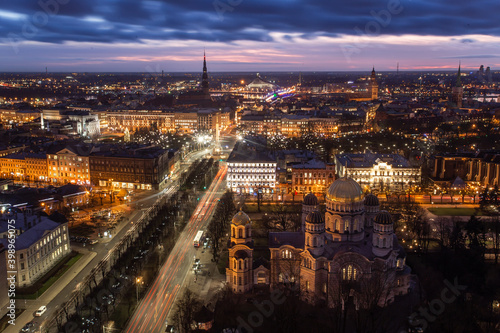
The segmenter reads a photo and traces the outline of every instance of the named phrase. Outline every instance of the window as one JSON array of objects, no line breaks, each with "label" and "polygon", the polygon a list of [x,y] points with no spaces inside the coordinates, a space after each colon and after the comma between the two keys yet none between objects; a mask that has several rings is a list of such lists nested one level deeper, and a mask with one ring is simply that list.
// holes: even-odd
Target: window
[{"label": "window", "polygon": [[353,281],[357,279],[357,269],[351,265],[349,265],[342,268],[342,279],[348,281]]},{"label": "window", "polygon": [[282,251],[282,258],[285,259],[291,259],[292,257],[292,252],[290,250],[286,249]]},{"label": "window", "polygon": [[309,291],[310,289],[310,282],[308,281],[306,281],[305,285],[306,291]]}]

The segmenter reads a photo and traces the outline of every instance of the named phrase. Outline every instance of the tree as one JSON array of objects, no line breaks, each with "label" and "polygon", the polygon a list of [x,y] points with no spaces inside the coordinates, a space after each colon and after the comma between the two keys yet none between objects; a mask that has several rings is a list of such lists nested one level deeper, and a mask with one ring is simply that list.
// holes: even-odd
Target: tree
[{"label": "tree", "polygon": [[198,311],[201,306],[200,302],[192,292],[188,288],[177,302],[174,312],[173,318],[174,324],[177,328],[178,332],[183,333],[188,333],[192,331],[192,325],[194,318],[195,313]]},{"label": "tree", "polygon": [[495,264],[499,263],[498,262],[498,258],[500,250],[500,216],[495,216],[491,218],[491,222],[490,224],[492,228],[491,229],[491,234],[493,243],[493,247],[492,245],[495,260]]},{"label": "tree", "polygon": [[464,235],[460,226],[460,222],[456,217],[452,218],[452,226],[450,238],[450,246],[453,248],[456,253],[463,251],[465,248],[465,239]]},{"label": "tree", "polygon": [[265,227],[269,230],[290,231],[295,231],[299,229],[301,225],[301,218],[300,213],[296,211],[293,206],[286,205],[282,203],[274,205],[272,209],[271,218],[265,220]]},{"label": "tree", "polygon": [[221,245],[225,235],[229,229],[231,220],[236,209],[234,203],[232,194],[230,191],[226,191],[218,203],[214,214],[208,226],[207,231],[212,244],[211,248],[214,261],[218,260]]},{"label": "tree", "polygon": [[451,239],[452,227],[448,218],[440,217],[439,217],[436,222],[436,229],[441,251],[444,251],[444,249],[450,246]]},{"label": "tree", "polygon": [[485,251],[485,234],[484,225],[482,221],[473,214],[465,226],[466,236],[468,243],[469,249],[479,255],[483,256]]}]

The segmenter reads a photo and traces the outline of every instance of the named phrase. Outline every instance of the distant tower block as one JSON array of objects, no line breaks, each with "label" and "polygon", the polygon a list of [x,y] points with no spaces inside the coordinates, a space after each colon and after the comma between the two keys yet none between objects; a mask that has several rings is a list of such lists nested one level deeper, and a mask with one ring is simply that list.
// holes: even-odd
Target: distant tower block
[{"label": "distant tower block", "polygon": [[459,65],[456,82],[454,87],[452,87],[452,102],[455,103],[458,108],[462,108],[463,92],[463,86],[461,80],[461,66],[459,63]]},{"label": "distant tower block", "polygon": [[376,80],[376,74],[374,68],[375,67],[373,67],[370,80],[371,80],[370,84],[371,94],[371,99],[373,100],[377,100],[378,98],[378,84]]}]

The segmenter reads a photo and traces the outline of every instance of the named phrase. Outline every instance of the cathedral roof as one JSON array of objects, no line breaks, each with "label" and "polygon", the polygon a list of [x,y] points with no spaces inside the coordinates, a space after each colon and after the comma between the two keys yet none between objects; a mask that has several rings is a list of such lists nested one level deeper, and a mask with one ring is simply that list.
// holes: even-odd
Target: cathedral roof
[{"label": "cathedral roof", "polygon": [[386,224],[391,224],[393,223],[391,214],[388,212],[384,210],[382,210],[377,214],[375,218],[374,223],[383,224],[388,225]]},{"label": "cathedral roof", "polygon": [[359,184],[351,178],[343,177],[336,180],[332,183],[328,189],[327,194],[327,199],[337,202],[342,202],[347,203],[361,201],[363,200],[363,193],[361,188]]},{"label": "cathedral roof", "polygon": [[324,220],[322,215],[318,210],[311,212],[307,215],[305,221],[307,222],[305,223],[318,224],[324,224]]},{"label": "cathedral roof", "polygon": [[269,248],[278,248],[284,245],[289,245],[299,249],[300,248],[304,248],[305,238],[303,233],[297,232],[269,232]]},{"label": "cathedral roof", "polygon": [[249,223],[250,223],[250,219],[248,215],[242,211],[241,210],[233,217],[232,222],[232,224],[239,226],[243,226]]},{"label": "cathedral roof", "polygon": [[309,193],[304,197],[303,202],[304,205],[313,206],[317,206],[319,203],[317,198],[313,193]]},{"label": "cathedral roof", "polygon": [[372,194],[368,194],[365,198],[364,201],[364,205],[367,206],[378,206],[380,205],[378,197]]}]

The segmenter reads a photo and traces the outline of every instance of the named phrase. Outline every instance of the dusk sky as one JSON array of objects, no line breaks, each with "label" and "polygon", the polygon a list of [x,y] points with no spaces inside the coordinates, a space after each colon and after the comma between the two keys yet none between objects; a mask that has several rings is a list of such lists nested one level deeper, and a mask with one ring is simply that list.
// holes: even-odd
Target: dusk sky
[{"label": "dusk sky", "polygon": [[476,70],[481,64],[500,70],[500,1],[496,0],[311,0],[195,0],[188,1],[114,0],[16,0],[2,2],[0,13],[0,71],[44,71],[46,66],[51,71],[99,71],[174,72],[201,71],[202,49],[206,48],[209,71],[337,71],[354,70],[369,71],[373,65],[378,71],[395,70],[398,62],[400,70],[456,69],[460,60],[465,69]]}]

